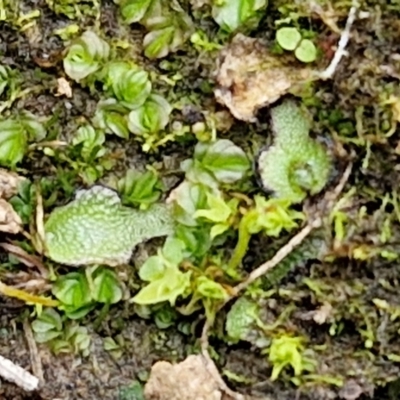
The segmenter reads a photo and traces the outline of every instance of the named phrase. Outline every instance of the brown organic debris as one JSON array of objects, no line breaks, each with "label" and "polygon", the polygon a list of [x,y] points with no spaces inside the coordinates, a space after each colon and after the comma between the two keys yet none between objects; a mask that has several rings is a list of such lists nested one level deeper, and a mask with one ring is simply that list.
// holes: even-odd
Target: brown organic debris
[{"label": "brown organic debris", "polygon": [[13,208],[6,200],[0,198],[0,231],[7,233],[15,234],[19,233],[22,229],[22,221],[19,215],[15,212]]},{"label": "brown organic debris", "polygon": [[18,193],[19,185],[26,179],[13,172],[0,168],[0,198],[6,199],[10,198]]},{"label": "brown organic debris", "polygon": [[150,378],[145,387],[144,393],[146,400],[215,400],[228,399],[220,390],[217,382],[210,375],[205,367],[203,357],[199,355],[191,355],[182,362],[174,365],[165,361],[160,361],[153,365],[151,372]]},{"label": "brown organic debris", "polygon": [[284,64],[284,57],[271,55],[263,40],[247,37],[242,34],[237,34],[227,48],[222,51],[222,60],[217,73],[217,81],[219,86],[215,92],[216,99],[227,107],[235,118],[246,121],[254,121],[257,110],[275,102],[282,96],[298,85],[306,82],[312,78],[313,74],[312,69],[295,67]]}]

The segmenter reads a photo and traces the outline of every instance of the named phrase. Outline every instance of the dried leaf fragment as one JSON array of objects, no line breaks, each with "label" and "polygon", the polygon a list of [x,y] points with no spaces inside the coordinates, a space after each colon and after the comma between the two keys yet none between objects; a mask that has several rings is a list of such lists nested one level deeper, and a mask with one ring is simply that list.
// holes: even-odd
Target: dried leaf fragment
[{"label": "dried leaf fragment", "polygon": [[18,193],[19,186],[26,178],[22,177],[15,173],[4,169],[0,169],[0,198],[6,199],[10,198]]},{"label": "dried leaf fragment", "polygon": [[3,232],[15,234],[19,233],[22,229],[22,221],[19,215],[15,211],[11,205],[4,199],[0,199],[0,231]]},{"label": "dried leaf fragment", "polygon": [[71,98],[72,96],[72,89],[69,83],[65,78],[62,77],[57,79],[57,92],[56,97],[65,95],[67,98]]},{"label": "dried leaf fragment", "polygon": [[255,121],[255,115],[258,109],[273,103],[292,89],[314,78],[314,71],[309,68],[299,68],[286,65],[282,56],[275,56],[270,53],[262,40],[247,37],[242,34],[237,34],[229,45],[221,53],[222,61],[219,66],[217,77],[218,87],[215,91],[216,100],[226,106],[235,118],[246,121]]}]

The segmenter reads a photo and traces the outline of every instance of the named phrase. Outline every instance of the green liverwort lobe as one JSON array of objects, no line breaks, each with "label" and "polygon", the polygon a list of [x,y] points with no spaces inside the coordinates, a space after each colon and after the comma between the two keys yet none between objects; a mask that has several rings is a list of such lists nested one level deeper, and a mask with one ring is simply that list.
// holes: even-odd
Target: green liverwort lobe
[{"label": "green liverwort lobe", "polygon": [[128,262],[131,256],[133,248],[138,244],[154,237],[167,236],[173,232],[173,222],[167,206],[163,204],[154,204],[145,211],[133,209],[123,206],[116,192],[103,186],[98,185],[86,190],[78,191],[74,200],[66,205],[55,209],[45,224],[45,234],[46,256],[59,263],[73,266],[99,264],[114,266]]},{"label": "green liverwort lobe", "polygon": [[284,198],[293,203],[299,203],[306,197],[308,193],[313,195],[319,193],[327,183],[331,169],[331,159],[326,150],[321,144],[309,137],[310,123],[299,107],[293,101],[287,101],[271,110],[272,123],[275,136],[273,145],[261,153],[258,162],[260,176],[263,186],[274,193],[276,197]]}]

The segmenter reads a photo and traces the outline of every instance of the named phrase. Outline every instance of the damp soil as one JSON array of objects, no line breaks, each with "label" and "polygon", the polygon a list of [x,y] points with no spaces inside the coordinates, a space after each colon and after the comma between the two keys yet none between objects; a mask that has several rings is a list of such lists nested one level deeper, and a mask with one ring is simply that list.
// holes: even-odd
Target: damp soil
[{"label": "damp soil", "polygon": [[[350,234],[345,247],[338,249],[330,263],[315,262],[299,265],[279,285],[294,294],[292,299],[276,296],[274,305],[277,316],[290,303],[294,304],[300,316],[315,308],[318,303],[313,292],[302,283],[300,278],[307,276],[332,288],[324,294],[336,311],[341,331],[339,336],[330,335],[328,325],[311,324],[300,317],[290,320],[292,329],[307,332],[312,347],[323,346],[320,356],[333,375],[342,377],[347,384],[342,388],[325,384],[296,387],[287,376],[274,383],[270,381],[271,366],[257,348],[244,342],[230,347],[216,336],[211,341],[219,368],[246,378],[244,382],[227,381],[234,390],[275,400],[292,399],[306,400],[343,399],[397,400],[400,390],[398,380],[400,366],[393,355],[400,355],[400,323],[397,317],[377,310],[373,302],[377,297],[396,307],[400,306],[398,262],[378,258],[371,261],[348,260],[348,249],[355,245],[376,243],[386,217],[394,210],[380,207],[387,193],[397,193],[399,178],[399,156],[396,148],[400,142],[400,132],[396,127],[389,138],[384,135],[385,126],[393,122],[391,112],[382,100],[390,94],[400,97],[400,4],[393,0],[370,0],[361,3],[364,19],[356,21],[347,54],[331,81],[314,83],[311,96],[303,95],[314,115],[315,134],[332,134],[340,137],[341,144],[355,153],[353,171],[348,185],[358,191],[347,213],[356,221],[358,209],[363,206],[370,218],[365,219]],[[200,314],[181,320],[191,329],[181,330],[178,323],[166,329],[159,329],[152,319],[145,319],[126,301],[112,307],[107,317],[94,330],[95,316],[83,320],[91,335],[93,343],[88,357],[75,354],[53,354],[45,343],[38,345],[45,383],[37,393],[27,393],[7,382],[0,381],[0,399],[8,400],[31,399],[38,400],[127,399],[126,390],[136,381],[145,382],[152,366],[157,360],[181,361],[188,355],[199,351],[199,337],[203,320]],[[26,88],[36,88],[15,103],[14,109],[25,109],[44,117],[57,116],[54,132],[60,138],[68,138],[79,120],[92,118],[98,99],[97,94],[73,84],[73,98],[55,96],[56,79],[65,75],[62,68],[63,42],[54,32],[72,22],[54,12],[44,0],[19,2],[20,10],[25,13],[39,8],[41,12],[34,29],[23,32],[6,21],[0,22],[0,64],[17,68],[22,74]],[[171,67],[185,77],[176,84],[175,93],[177,97],[193,92],[202,100],[194,109],[182,112],[182,120],[196,119],[199,110],[222,109],[216,103],[211,90],[203,89],[214,82],[216,60],[199,56],[188,44],[183,50],[168,57]],[[22,321],[30,316],[28,307],[0,297],[0,354],[30,370],[30,354]],[[119,176],[129,167],[143,167],[149,163],[159,162],[174,170],[180,162],[192,154],[195,140],[182,143],[173,143],[154,155],[145,154],[134,140],[124,141],[113,138],[108,143],[109,147],[124,153],[122,160],[109,174]],[[98,23],[106,36],[137,43],[132,55],[152,69],[160,68],[159,62],[151,62],[142,58],[140,50],[144,32],[140,26],[121,27],[117,7],[110,1],[102,1],[100,21],[89,15],[78,22],[88,27]],[[248,148],[264,138],[262,133],[266,125],[265,110],[260,110],[258,123],[251,125],[236,121],[226,136]],[[22,170],[31,179],[56,175],[50,159],[38,151],[23,163]],[[319,36],[321,46],[331,39],[329,28],[307,8],[311,2],[301,0],[304,14],[300,20],[305,27],[310,23]],[[260,29],[252,35],[271,41],[271,29],[279,7],[288,2],[270,0],[271,11],[263,20]],[[261,238],[255,238],[246,259],[246,268],[251,269],[266,259]],[[104,338],[117,336],[123,339],[125,349],[117,357],[104,350]],[[396,253],[400,250],[400,226],[397,220],[392,224],[390,250]],[[340,28],[345,20],[346,1],[341,7],[332,4],[334,15],[337,11]],[[195,18],[195,22],[205,30],[217,31],[210,18],[203,20]],[[372,348],[365,349],[365,330],[374,334]],[[65,202],[72,193],[60,193],[59,202]],[[179,175],[167,182],[171,187],[179,181]],[[133,264],[140,256],[140,249],[133,255]],[[352,377],[358,386],[352,394]]]}]

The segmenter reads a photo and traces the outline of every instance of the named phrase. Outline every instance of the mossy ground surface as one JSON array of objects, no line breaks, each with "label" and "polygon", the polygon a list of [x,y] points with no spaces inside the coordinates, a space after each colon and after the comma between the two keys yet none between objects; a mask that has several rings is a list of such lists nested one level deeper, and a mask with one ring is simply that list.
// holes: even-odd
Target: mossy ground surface
[{"label": "mossy ground surface", "polygon": [[[309,338],[307,345],[331,374],[347,382],[354,378],[364,393],[359,399],[397,399],[399,395],[400,320],[397,316],[400,304],[399,289],[400,262],[376,255],[384,249],[398,255],[400,248],[400,225],[394,201],[383,207],[385,196],[396,197],[400,178],[399,158],[400,135],[395,126],[391,136],[385,135],[397,121],[392,107],[384,102],[392,95],[400,99],[400,21],[400,5],[397,1],[371,0],[362,3],[365,19],[356,21],[348,50],[333,79],[326,82],[316,82],[303,98],[314,118],[313,133],[336,138],[338,154],[341,146],[355,153],[354,168],[344,193],[355,190],[344,210],[348,220],[344,237],[331,255],[329,262],[302,261],[281,283],[278,292],[269,299],[267,318],[277,318],[288,306],[294,309],[283,325],[285,330],[301,333]],[[45,345],[39,345],[46,381],[44,389],[36,395],[25,394],[9,384],[1,382],[0,399],[118,399],[122,389],[138,379],[143,380],[154,362],[159,359],[178,360],[197,350],[201,320],[189,319],[192,332],[183,335],[177,328],[159,329],[152,322],[141,319],[130,305],[122,302],[114,306],[93,337],[94,347],[88,359],[73,355],[52,355]],[[17,101],[15,106],[45,117],[57,115],[54,128],[61,137],[68,138],[79,119],[92,117],[99,97],[78,85],[73,85],[73,98],[54,97],[54,80],[63,75],[62,62],[63,42],[53,32],[69,23],[68,19],[53,12],[44,1],[19,2],[23,13],[38,9],[42,12],[34,28],[22,33],[17,26],[4,22],[0,23],[0,63],[20,70],[27,87],[39,87]],[[213,337],[211,344],[219,355],[217,363],[221,370],[228,370],[244,378],[246,383],[229,382],[236,390],[279,399],[337,399],[339,389],[321,382],[292,386],[289,374],[283,374],[278,382],[270,382],[271,365],[258,350],[245,343],[229,346]],[[200,54],[188,43],[181,51],[168,57],[170,71],[165,75],[182,74],[173,91],[175,98],[190,97],[198,106],[183,110],[179,118],[186,123],[196,122],[199,111],[218,110],[212,91],[216,55]],[[149,163],[158,163],[168,171],[175,171],[179,162],[192,155],[196,139],[173,143],[154,155],[144,154],[137,142],[108,138],[107,146],[115,150],[118,163],[108,175],[121,176],[129,166],[142,168]],[[29,365],[29,354],[21,322],[28,310],[5,301],[0,306],[0,352],[2,356],[20,360],[20,365]],[[99,24],[106,37],[126,40],[135,45],[129,50],[134,58],[155,71],[160,71],[160,63],[141,58],[141,43],[144,33],[140,26],[124,27],[119,23],[117,7],[109,0],[101,3]],[[246,149],[257,149],[266,139],[267,116],[261,109],[258,124],[235,123],[225,135]],[[310,10],[308,1],[301,0],[294,8],[301,16],[299,24],[315,31],[321,48],[338,38]],[[56,178],[60,172],[53,167],[51,159],[37,151],[22,166],[26,176],[35,179],[45,176]],[[279,16],[277,9],[287,1],[271,1],[267,15],[253,35],[271,40],[273,23]],[[255,237],[245,260],[248,271],[264,261],[267,254],[262,250],[272,242]],[[118,335],[124,336],[125,348],[121,357],[116,359],[103,349],[102,337]],[[309,321],[305,316],[325,302],[332,306],[331,320],[321,325]],[[195,22],[214,38],[218,29],[210,17],[199,19],[197,11]],[[339,15],[342,27],[349,2],[332,3],[333,15]],[[94,15],[77,20],[80,26],[92,26],[95,22]],[[361,249],[366,259],[356,260],[349,257],[355,247]],[[379,310],[374,299],[384,300],[391,306],[390,310]],[[72,193],[59,191],[58,202],[64,203],[71,198]],[[181,178],[179,173],[165,180],[172,187]],[[69,177],[73,190],[83,184],[75,176]],[[92,331],[95,315],[82,322]],[[385,226],[391,232],[384,244],[381,236]],[[305,284],[303,277],[311,278],[318,291]],[[332,336],[328,331],[334,322],[338,333]],[[158,89],[167,93],[168,87],[161,82]],[[364,217],[358,212],[363,205],[366,211]],[[342,398],[353,398],[342,390]],[[138,260],[142,251],[140,247],[135,254]],[[331,240],[332,232],[327,232],[327,240]],[[39,76],[46,73],[48,80]]]}]

